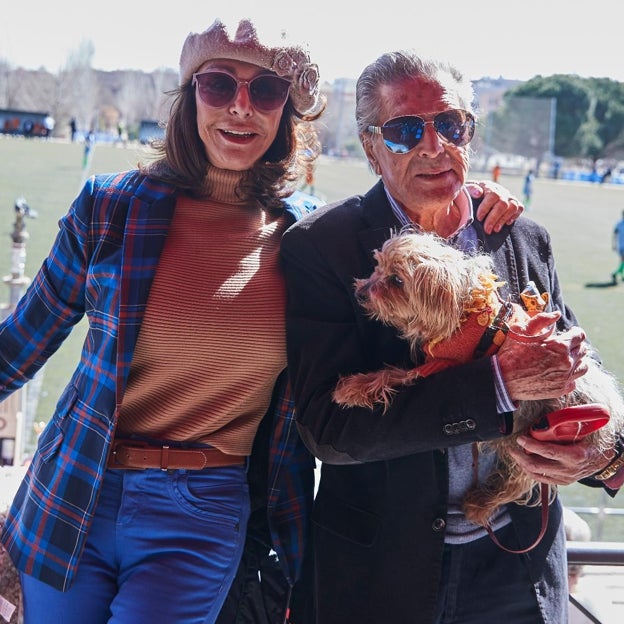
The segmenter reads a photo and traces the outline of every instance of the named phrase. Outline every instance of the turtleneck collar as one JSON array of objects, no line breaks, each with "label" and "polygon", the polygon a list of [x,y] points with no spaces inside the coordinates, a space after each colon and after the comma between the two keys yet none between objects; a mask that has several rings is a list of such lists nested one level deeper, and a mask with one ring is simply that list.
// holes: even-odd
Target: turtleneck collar
[{"label": "turtleneck collar", "polygon": [[245,173],[244,171],[235,171],[217,168],[209,165],[205,179],[206,185],[211,189],[210,196],[211,199],[218,202],[232,204],[243,204],[248,203],[248,200],[242,199],[237,195],[237,190]]}]

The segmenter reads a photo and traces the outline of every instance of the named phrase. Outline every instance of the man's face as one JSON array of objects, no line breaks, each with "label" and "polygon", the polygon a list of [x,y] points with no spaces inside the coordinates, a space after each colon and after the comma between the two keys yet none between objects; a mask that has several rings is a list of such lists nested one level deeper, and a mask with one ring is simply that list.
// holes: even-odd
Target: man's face
[{"label": "man's face", "polygon": [[[427,124],[421,139],[411,151],[401,154],[392,153],[385,145],[380,135],[370,135],[365,147],[368,158],[376,172],[381,175],[387,189],[406,211],[413,216],[439,209],[446,209],[453,200],[465,182],[469,165],[467,146],[458,147],[442,139],[436,132],[432,124]],[[406,115],[417,115],[429,122],[438,113],[451,109],[462,108],[456,95],[445,91],[440,85],[417,77],[382,86],[379,93],[381,105],[378,126],[393,118]]]}]

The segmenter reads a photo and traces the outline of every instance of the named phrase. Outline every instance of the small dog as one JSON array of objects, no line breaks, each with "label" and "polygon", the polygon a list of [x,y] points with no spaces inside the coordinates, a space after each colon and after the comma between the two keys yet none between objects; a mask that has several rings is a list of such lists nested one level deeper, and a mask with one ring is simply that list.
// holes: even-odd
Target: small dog
[{"label": "small dog", "polygon": [[[549,333],[532,336],[527,325],[533,316],[544,309],[548,301],[548,293],[539,294],[532,282],[521,295],[524,306],[501,301],[498,291],[503,283],[496,280],[490,256],[483,254],[469,255],[447,245],[434,235],[403,230],[386,241],[381,250],[375,252],[376,268],[369,278],[355,280],[356,298],[371,317],[396,328],[401,336],[409,342],[414,362],[419,351],[425,354],[425,363],[409,370],[389,366],[377,371],[341,377],[334,391],[332,399],[340,405],[372,408],[379,404],[386,410],[398,388],[443,369],[494,353],[508,336],[518,340],[541,340]],[[498,470],[483,483],[472,488],[464,502],[464,512],[471,522],[487,527],[490,516],[499,506],[513,501],[522,504],[540,504],[533,495],[534,481],[519,468],[507,451],[515,445],[515,439],[546,414],[565,407],[591,403],[603,404],[610,413],[609,424],[589,435],[600,450],[610,449],[624,422],[624,401],[616,379],[592,359],[589,371],[577,381],[575,391],[558,399],[521,402],[514,416],[514,431],[510,436],[478,444],[480,452],[493,451],[498,454]]]}]

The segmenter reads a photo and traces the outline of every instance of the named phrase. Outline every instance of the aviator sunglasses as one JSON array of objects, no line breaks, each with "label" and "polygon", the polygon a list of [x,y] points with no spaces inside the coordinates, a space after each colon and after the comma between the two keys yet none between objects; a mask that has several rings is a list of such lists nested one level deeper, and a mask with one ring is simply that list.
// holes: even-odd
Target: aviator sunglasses
[{"label": "aviator sunglasses", "polygon": [[196,85],[201,100],[210,107],[219,108],[230,104],[235,98],[241,85],[246,85],[251,103],[258,111],[266,113],[273,111],[281,107],[287,100],[291,83],[286,79],[270,74],[261,74],[249,80],[240,80],[228,72],[221,70],[208,70],[203,72],[193,74],[192,85]]},{"label": "aviator sunglasses", "polygon": [[452,109],[436,114],[431,121],[427,121],[416,115],[408,115],[394,118],[387,121],[381,126],[368,125],[368,131],[382,136],[385,145],[391,153],[400,154],[408,153],[416,147],[423,137],[426,125],[431,124],[439,136],[445,141],[459,147],[468,144],[473,137],[475,129],[475,118],[470,112],[459,109]]}]

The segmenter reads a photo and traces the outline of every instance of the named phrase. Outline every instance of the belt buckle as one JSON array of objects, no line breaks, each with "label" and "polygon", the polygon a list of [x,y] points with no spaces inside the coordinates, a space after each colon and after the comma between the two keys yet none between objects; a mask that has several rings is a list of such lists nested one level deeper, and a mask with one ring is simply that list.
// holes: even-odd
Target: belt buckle
[{"label": "belt buckle", "polygon": [[116,442],[112,444],[111,452],[111,456],[115,465],[118,465],[122,467],[125,466],[118,459],[118,448],[122,446],[122,442]]}]

